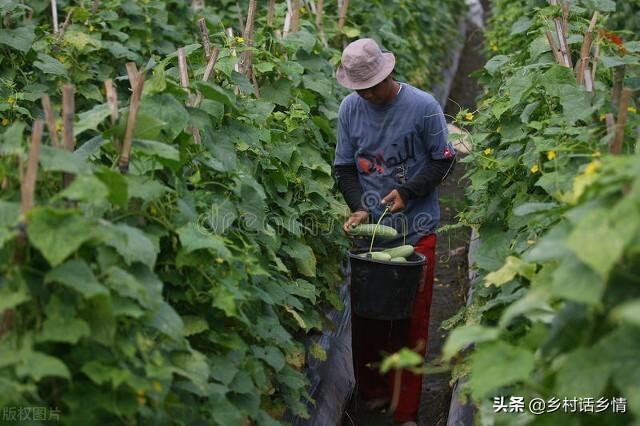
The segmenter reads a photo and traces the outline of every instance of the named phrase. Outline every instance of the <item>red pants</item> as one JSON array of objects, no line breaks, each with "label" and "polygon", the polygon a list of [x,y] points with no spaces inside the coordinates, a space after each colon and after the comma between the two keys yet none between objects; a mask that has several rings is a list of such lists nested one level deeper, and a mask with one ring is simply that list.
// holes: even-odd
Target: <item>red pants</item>
[{"label": "red pants", "polygon": [[[357,391],[363,399],[391,398],[395,391],[399,396],[393,415],[396,422],[416,421],[422,391],[422,376],[403,371],[396,377],[396,371],[391,371],[384,376],[378,373],[379,365],[383,357],[383,353],[390,354],[407,347],[425,356],[428,337],[429,314],[432,296],[435,260],[436,234],[431,234],[418,241],[414,249],[428,258],[424,273],[424,279],[418,290],[411,319],[393,321],[375,320],[359,317],[352,312],[352,352]],[[399,383],[399,390],[395,388]]]}]

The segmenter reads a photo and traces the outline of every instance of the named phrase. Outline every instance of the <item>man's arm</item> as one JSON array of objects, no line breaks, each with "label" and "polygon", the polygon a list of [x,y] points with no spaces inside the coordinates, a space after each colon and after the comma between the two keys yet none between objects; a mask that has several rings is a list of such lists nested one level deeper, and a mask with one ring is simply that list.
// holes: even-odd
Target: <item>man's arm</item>
[{"label": "man's arm", "polygon": [[335,165],[335,177],[337,181],[339,189],[343,195],[347,204],[352,212],[361,211],[366,211],[366,209],[362,202],[363,189],[359,180],[357,167],[355,165]]},{"label": "man's arm", "polygon": [[453,171],[455,164],[455,157],[449,159],[431,160],[427,168],[422,172],[405,184],[397,188],[397,190],[405,204],[409,201],[418,198],[424,197],[435,189]]}]

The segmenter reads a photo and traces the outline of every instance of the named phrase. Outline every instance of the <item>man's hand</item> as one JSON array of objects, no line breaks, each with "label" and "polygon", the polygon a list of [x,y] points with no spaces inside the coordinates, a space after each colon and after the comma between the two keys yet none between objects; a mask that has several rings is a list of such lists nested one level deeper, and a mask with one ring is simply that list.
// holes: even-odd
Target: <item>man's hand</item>
[{"label": "man's hand", "polygon": [[349,234],[351,227],[359,224],[368,220],[369,214],[367,211],[360,210],[351,214],[351,215],[343,225],[343,229],[345,233]]},{"label": "man's hand", "polygon": [[389,205],[391,213],[395,213],[403,210],[406,206],[404,201],[398,191],[394,189],[386,196],[382,200],[382,205]]}]

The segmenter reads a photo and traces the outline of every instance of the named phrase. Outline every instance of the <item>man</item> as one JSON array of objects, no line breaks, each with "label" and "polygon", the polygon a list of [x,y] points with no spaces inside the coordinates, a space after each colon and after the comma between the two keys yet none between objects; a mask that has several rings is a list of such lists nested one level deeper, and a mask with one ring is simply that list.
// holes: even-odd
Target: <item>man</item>
[{"label": "man", "polygon": [[[415,250],[428,258],[423,280],[418,290],[412,316],[409,320],[393,321],[371,320],[352,315],[354,369],[358,391],[371,408],[385,406],[396,395],[391,404],[395,420],[405,425],[415,425],[421,394],[422,377],[405,371],[398,375],[380,376],[375,365],[381,361],[381,352],[392,353],[404,347],[408,347],[425,356],[435,261],[436,231],[439,218],[437,187],[451,170],[454,164],[455,151],[448,141],[447,127],[441,107],[432,96],[408,84],[395,81],[391,75],[395,65],[395,56],[391,53],[382,51],[373,39],[360,39],[348,45],[343,51],[342,62],[335,76],[341,85],[355,91],[344,99],[340,105],[338,136],[334,166],[338,185],[352,213],[344,224],[344,230],[348,233],[351,225],[378,220],[384,209],[389,206],[389,223],[401,233],[406,229],[406,242],[415,246]],[[399,237],[390,246],[402,245],[403,237]]]}]

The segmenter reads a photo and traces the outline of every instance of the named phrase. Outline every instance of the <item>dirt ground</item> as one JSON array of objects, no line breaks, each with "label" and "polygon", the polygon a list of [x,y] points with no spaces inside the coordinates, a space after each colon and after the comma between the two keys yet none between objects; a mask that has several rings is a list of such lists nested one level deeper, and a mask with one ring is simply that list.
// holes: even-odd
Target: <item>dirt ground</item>
[{"label": "dirt ground", "polygon": [[[458,228],[438,234],[437,262],[431,311],[428,347],[426,362],[438,359],[447,333],[440,328],[442,322],[454,315],[466,302],[466,296],[469,285],[467,275],[467,256],[470,233],[469,228]],[[465,46],[445,111],[448,116],[455,116],[459,108],[474,110],[479,90],[478,83],[468,75],[484,65],[485,61],[481,53],[484,40],[481,31],[476,30],[468,33]],[[449,373],[425,374],[418,422],[419,426],[446,426],[452,390]],[[465,171],[462,164],[458,164],[455,171],[440,187],[441,226],[457,224],[456,214],[464,207],[464,194],[466,183],[463,177]],[[392,426],[396,424],[385,410],[375,411],[368,411],[362,401],[354,395],[344,415],[342,426]]]}]

